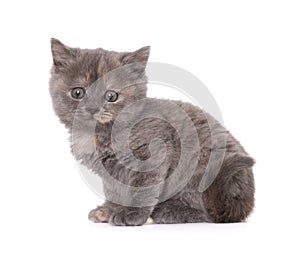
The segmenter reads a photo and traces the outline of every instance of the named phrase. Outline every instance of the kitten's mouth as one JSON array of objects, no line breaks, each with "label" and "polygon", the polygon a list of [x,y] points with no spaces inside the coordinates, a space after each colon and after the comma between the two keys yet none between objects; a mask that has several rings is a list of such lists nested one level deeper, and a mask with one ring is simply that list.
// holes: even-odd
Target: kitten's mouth
[{"label": "kitten's mouth", "polygon": [[100,112],[98,113],[93,116],[95,119],[101,123],[106,123],[112,120],[112,114],[107,112]]}]

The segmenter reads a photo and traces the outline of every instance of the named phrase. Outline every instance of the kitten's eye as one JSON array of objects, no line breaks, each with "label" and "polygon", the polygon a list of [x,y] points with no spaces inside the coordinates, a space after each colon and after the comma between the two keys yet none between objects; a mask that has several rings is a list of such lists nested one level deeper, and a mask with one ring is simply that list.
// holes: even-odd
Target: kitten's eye
[{"label": "kitten's eye", "polygon": [[115,102],[118,98],[118,93],[112,90],[109,90],[105,92],[105,99],[109,102]]},{"label": "kitten's eye", "polygon": [[71,90],[71,94],[72,98],[77,99],[77,100],[81,99],[85,96],[86,90],[85,88],[81,87],[76,87]]}]

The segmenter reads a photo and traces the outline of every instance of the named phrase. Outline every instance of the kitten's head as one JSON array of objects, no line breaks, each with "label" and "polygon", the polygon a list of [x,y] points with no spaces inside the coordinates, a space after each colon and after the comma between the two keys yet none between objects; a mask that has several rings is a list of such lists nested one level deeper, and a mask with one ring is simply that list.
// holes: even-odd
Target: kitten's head
[{"label": "kitten's head", "polygon": [[98,124],[108,124],[112,122],[125,106],[145,97],[146,95],[146,80],[145,71],[146,63],[149,57],[150,47],[144,47],[134,52],[124,52],[120,53],[106,50],[100,48],[96,49],[87,49],[71,48],[66,46],[56,39],[51,39],[51,45],[53,60],[53,66],[51,70],[50,89],[54,109],[57,115],[67,128],[71,130],[75,115],[79,115],[81,121],[82,127]]}]

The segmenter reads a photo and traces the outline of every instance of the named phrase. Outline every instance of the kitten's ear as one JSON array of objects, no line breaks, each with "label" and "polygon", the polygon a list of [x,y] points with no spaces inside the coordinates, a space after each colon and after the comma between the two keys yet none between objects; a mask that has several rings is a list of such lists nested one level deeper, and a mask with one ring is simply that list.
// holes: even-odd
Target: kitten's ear
[{"label": "kitten's ear", "polygon": [[51,48],[53,59],[54,67],[55,65],[58,69],[69,65],[73,62],[75,61],[76,55],[76,50],[65,45],[61,42],[58,40],[54,38],[51,38]]},{"label": "kitten's ear", "polygon": [[129,64],[132,63],[143,62],[147,62],[150,54],[150,46],[145,46],[136,51],[128,53],[122,58],[122,61],[123,65]]}]

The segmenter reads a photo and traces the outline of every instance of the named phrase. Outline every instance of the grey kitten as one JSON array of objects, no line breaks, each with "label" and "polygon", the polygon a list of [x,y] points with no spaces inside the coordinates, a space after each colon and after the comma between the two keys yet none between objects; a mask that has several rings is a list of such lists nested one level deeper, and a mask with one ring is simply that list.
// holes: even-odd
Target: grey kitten
[{"label": "grey kitten", "polygon": [[[155,223],[187,223],[204,222],[227,223],[244,221],[254,208],[254,183],[252,169],[254,161],[245,151],[238,141],[217,121],[198,107],[191,104],[175,101],[146,98],[147,80],[145,69],[150,50],[148,46],[133,52],[114,52],[101,49],[87,49],[71,48],[54,39],[50,39],[53,58],[53,66],[51,70],[50,89],[54,109],[61,122],[66,126],[71,135],[71,148],[75,158],[102,177],[106,202],[89,213],[89,219],[94,222],[109,222],[115,225],[143,225],[150,216]],[[204,191],[198,191],[205,175],[210,181]],[[223,150],[224,154],[220,159],[212,157],[213,153]],[[212,173],[206,173],[207,167],[212,159]],[[168,180],[175,172],[178,176],[172,181]],[[223,136],[227,143],[220,142]],[[215,169],[217,173],[209,178]],[[164,120],[165,116],[169,117],[169,121]],[[128,133],[127,137],[123,135],[124,131]],[[178,168],[179,163],[185,163]],[[220,169],[216,168],[220,162]]]}]

